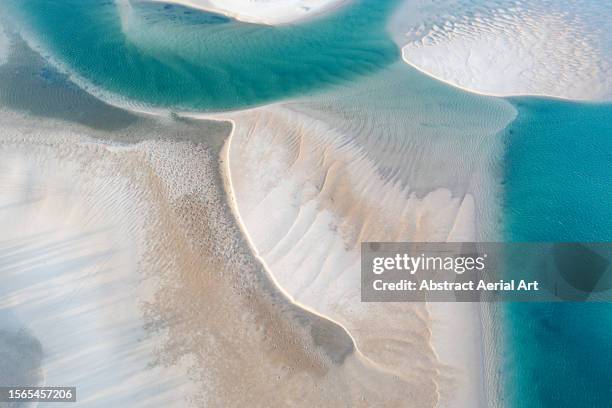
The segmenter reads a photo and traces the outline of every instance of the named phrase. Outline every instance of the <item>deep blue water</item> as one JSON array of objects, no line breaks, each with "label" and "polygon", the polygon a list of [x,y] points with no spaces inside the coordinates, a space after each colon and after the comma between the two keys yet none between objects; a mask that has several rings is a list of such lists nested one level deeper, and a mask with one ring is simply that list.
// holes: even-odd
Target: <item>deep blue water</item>
[{"label": "deep blue water", "polygon": [[[517,98],[512,100],[520,113],[506,131],[505,184],[505,216],[506,238],[510,241],[563,241],[612,242],[612,105],[575,103],[537,98]],[[509,405],[513,407],[612,407],[612,304],[540,303],[536,304],[506,304],[506,336],[507,352],[504,363],[505,383]]]}]

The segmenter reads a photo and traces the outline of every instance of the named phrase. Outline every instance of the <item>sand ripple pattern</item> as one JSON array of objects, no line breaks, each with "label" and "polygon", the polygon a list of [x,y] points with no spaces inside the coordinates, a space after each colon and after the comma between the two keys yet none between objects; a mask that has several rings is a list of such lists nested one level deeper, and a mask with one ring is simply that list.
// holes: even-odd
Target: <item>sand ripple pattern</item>
[{"label": "sand ripple pattern", "polygon": [[[323,95],[221,116],[234,122],[234,129],[228,145],[228,168],[237,211],[246,234],[281,288],[298,303],[341,324],[353,337],[358,351],[374,365],[399,377],[414,406],[478,406],[484,399],[479,315],[478,311],[447,305],[361,303],[360,298],[360,241],[429,241],[491,239],[491,232],[498,224],[495,214],[498,192],[495,176],[501,140],[495,135],[515,117],[515,110],[505,101],[458,92],[399,63],[350,87],[341,87]],[[457,329],[466,335],[456,340]]]},{"label": "sand ripple pattern", "polygon": [[[278,283],[298,304],[330,318],[344,326],[355,340],[358,351],[376,366],[401,378],[415,406],[446,406],[447,401],[454,401],[455,406],[477,406],[481,397],[480,367],[469,367],[478,363],[479,322],[472,311],[457,312],[457,308],[435,308],[435,317],[425,304],[381,304],[360,302],[360,265],[359,246],[362,241],[421,241],[474,240],[477,235],[476,226],[486,212],[476,207],[475,194],[480,201],[492,193],[482,178],[487,159],[463,168],[452,166],[454,161],[466,163],[463,157],[472,157],[496,144],[490,133],[500,124],[473,128],[469,139],[457,139],[463,150],[448,151],[448,145],[440,141],[459,136],[444,126],[437,130],[427,130],[427,117],[410,116],[405,107],[418,111],[420,107],[411,103],[401,86],[392,82],[405,80],[400,71],[388,73],[364,85],[365,89],[377,89],[369,102],[377,106],[369,109],[357,102],[352,93],[359,94],[364,89],[354,89],[313,102],[288,103],[227,115],[234,123],[228,154],[230,177],[238,213],[255,248]],[[440,347],[445,341],[455,324],[467,329],[466,344]],[[494,114],[502,123],[513,114],[498,106]],[[428,139],[427,132],[437,132],[437,139]],[[447,357],[460,354],[461,362]],[[440,164],[447,156],[449,167]],[[386,86],[396,91],[384,93]]]},{"label": "sand ripple pattern", "polygon": [[612,3],[587,0],[572,2],[513,1],[479,2],[459,0],[438,2],[428,8],[406,4],[406,13],[410,12],[419,16],[420,22],[408,16],[403,24],[405,36],[397,39],[404,46],[402,53],[405,61],[436,78],[471,91],[494,95],[541,95],[580,100],[609,100],[612,96],[612,24],[609,18],[612,13]]}]

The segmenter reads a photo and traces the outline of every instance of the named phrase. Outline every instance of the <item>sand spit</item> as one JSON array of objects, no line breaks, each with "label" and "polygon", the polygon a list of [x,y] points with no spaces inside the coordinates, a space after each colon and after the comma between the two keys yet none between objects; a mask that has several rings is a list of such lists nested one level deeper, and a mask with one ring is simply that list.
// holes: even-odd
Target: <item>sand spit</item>
[{"label": "sand spit", "polygon": [[612,96],[612,25],[609,18],[612,10],[610,2],[580,1],[568,3],[533,1],[516,1],[500,0],[480,5],[472,1],[446,1],[433,7],[426,3],[406,2],[397,17],[405,35],[398,38],[404,60],[416,68],[440,80],[473,92],[499,96],[524,95],[538,95],[580,100],[609,100]]},{"label": "sand spit", "polygon": [[[79,125],[3,112],[0,145],[0,226],[5,233],[0,244],[0,274],[5,282],[0,289],[0,354],[27,353],[27,358],[12,361],[12,369],[33,384],[77,386],[80,406],[246,406],[258,407],[305,406],[402,406],[402,401],[415,400],[431,406],[434,396],[411,387],[403,376],[383,369],[357,353],[348,334],[337,325],[291,304],[278,290],[244,240],[226,203],[218,161],[219,145],[192,140],[174,141],[144,134],[165,129],[164,121],[142,131],[143,121],[119,132],[98,131]],[[8,376],[1,383],[19,379]],[[170,119],[170,127],[182,125]]]},{"label": "sand spit", "polygon": [[274,25],[292,23],[325,13],[332,9],[340,6],[348,0],[137,0],[140,1],[152,1],[178,4],[193,8],[221,14],[231,17],[244,22],[259,24]]},{"label": "sand spit", "polygon": [[[431,193],[422,199],[406,197],[398,186],[385,185],[370,163],[349,147],[343,149],[323,142],[319,137],[326,136],[324,125],[308,122],[289,110],[277,108],[273,110],[263,109],[237,118],[229,156],[232,181],[240,214],[259,254],[265,261],[280,285],[298,302],[341,323],[353,336],[360,351],[373,362],[405,380],[415,406],[435,406],[443,381],[444,369],[437,359],[431,343],[432,319],[425,304],[368,304],[360,302],[359,243],[368,240],[399,241],[410,240],[446,240],[463,202],[442,189]],[[473,223],[473,213],[467,213],[462,223]]]},{"label": "sand spit", "polygon": [[[489,149],[495,145],[493,134],[513,118],[513,113],[500,108],[499,119],[488,128],[463,129],[476,137],[472,141],[460,140],[458,150],[440,141],[407,137],[420,127],[416,123],[398,121],[402,114],[408,115],[406,94],[385,75],[364,86],[370,90],[372,107],[355,106],[353,93],[360,94],[364,90],[353,88],[341,97],[275,105],[221,116],[235,122],[228,153],[229,171],[238,214],[255,248],[281,287],[297,302],[342,324],[355,340],[358,350],[374,364],[404,380],[414,406],[459,406],[472,407],[484,404],[480,325],[477,307],[458,308],[454,305],[360,303],[359,246],[362,241],[419,241],[474,240],[482,235],[489,217],[481,206],[493,195],[485,168],[490,165],[487,160],[468,168],[453,167],[452,162],[475,164],[472,148]],[[440,136],[454,133],[444,127],[432,130]],[[481,133],[492,139],[487,146],[477,135]],[[447,155],[449,167],[440,168],[439,162]],[[396,89],[396,94],[383,90],[387,86]],[[380,102],[372,90],[378,88]],[[457,332],[467,332],[466,336],[457,336]],[[428,166],[438,170],[423,171]]]}]

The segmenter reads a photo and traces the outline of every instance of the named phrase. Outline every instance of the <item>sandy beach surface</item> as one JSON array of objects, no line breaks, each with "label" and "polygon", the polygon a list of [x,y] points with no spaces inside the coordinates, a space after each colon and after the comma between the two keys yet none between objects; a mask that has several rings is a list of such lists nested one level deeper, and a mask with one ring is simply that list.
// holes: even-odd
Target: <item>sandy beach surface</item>
[{"label": "sandy beach surface", "polygon": [[222,14],[244,22],[259,24],[274,25],[291,23],[318,15],[340,6],[350,0],[137,0],[140,1],[153,1],[178,4],[189,7]]},{"label": "sandy beach surface", "polygon": [[[474,149],[492,149],[482,157],[492,157],[497,144],[492,135],[514,117],[513,110],[500,101],[498,120],[483,128],[465,129],[474,139],[463,140],[450,130],[447,141],[441,128],[430,130],[438,135],[438,140],[407,136],[428,132],[412,121],[400,122],[402,108],[410,104],[397,81],[403,80],[399,66],[396,71],[380,75],[369,84],[319,99],[279,104],[215,117],[232,120],[234,127],[228,148],[228,171],[238,216],[254,248],[278,284],[297,304],[340,323],[354,338],[357,349],[374,364],[404,380],[418,406],[470,407],[486,405],[481,318],[478,305],[407,303],[364,303],[360,301],[360,265],[359,244],[363,241],[473,241],[486,238],[496,199],[488,161],[477,162]],[[360,105],[353,102],[366,88],[372,98]],[[457,147],[447,144],[454,136]]]},{"label": "sandy beach surface", "polygon": [[483,4],[467,0],[453,1],[448,0],[432,6],[425,2],[405,2],[395,17],[395,25],[402,27],[398,42],[403,45],[402,56],[407,63],[427,74],[450,84],[473,92],[497,96],[536,95],[579,100],[609,100],[612,96],[612,43],[610,39],[612,25],[608,17],[612,11],[612,6],[587,0],[567,3],[532,1],[512,1],[500,0]]},{"label": "sandy beach surface", "polygon": [[241,235],[226,201],[219,165],[219,145],[193,141],[151,140],[150,127],[126,129],[127,140],[100,140],[105,133],[66,123],[36,119],[2,111],[3,131],[0,147],[2,170],[0,224],[5,233],[0,244],[0,270],[5,283],[0,290],[2,329],[0,335],[1,355],[15,356],[1,383],[77,386],[79,405],[86,406],[159,406],[393,406],[416,396],[431,404],[434,395],[403,386],[405,380],[381,369],[355,350],[350,335],[338,325],[292,304],[275,286]]}]

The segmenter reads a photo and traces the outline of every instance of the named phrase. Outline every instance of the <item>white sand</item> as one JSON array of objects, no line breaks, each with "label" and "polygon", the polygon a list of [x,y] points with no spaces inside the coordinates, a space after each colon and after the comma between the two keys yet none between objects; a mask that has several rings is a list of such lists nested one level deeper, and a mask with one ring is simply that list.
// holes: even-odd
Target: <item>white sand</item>
[{"label": "white sand", "polygon": [[[436,395],[437,364],[430,343],[425,304],[406,304],[390,305],[360,303],[359,244],[362,239],[399,239],[431,231],[424,225],[433,220],[434,213],[444,219],[453,218],[458,206],[444,191],[435,192],[423,200],[413,199],[406,202],[399,190],[381,183],[370,164],[349,147],[342,149],[333,143],[334,137],[323,123],[311,120],[282,107],[256,110],[234,116],[236,125],[229,150],[229,165],[238,211],[257,250],[281,287],[299,303],[340,323],[351,333],[359,350],[376,365],[406,381],[405,388],[412,396],[412,402],[417,406],[434,406]],[[424,212],[421,225],[411,222],[413,230],[392,218],[403,210],[397,207],[403,201],[406,211]],[[437,236],[444,239],[446,234],[442,229]]]},{"label": "white sand", "polygon": [[348,0],[144,0],[147,1],[157,1],[165,3],[173,3],[207,11],[223,14],[241,21],[246,22],[260,24],[275,25],[291,23],[321,14],[339,6]]},{"label": "white sand", "polygon": [[[334,113],[318,113],[327,120],[300,112],[306,108],[298,102],[254,109],[220,116],[233,120],[235,127],[230,143],[228,156],[231,184],[239,215],[254,246],[281,287],[297,302],[342,324],[352,335],[360,352],[377,366],[402,378],[415,406],[473,407],[484,404],[480,322],[477,306],[460,307],[450,304],[364,303],[360,301],[359,244],[363,241],[419,241],[476,240],[477,212],[472,193],[456,196],[447,188],[439,187],[417,194],[395,177],[382,176],[382,164],[393,166],[394,174],[412,173],[422,179],[442,180],[447,169],[436,166],[437,174],[423,172],[420,166],[433,160],[407,156],[395,163],[395,154],[386,154],[387,161],[378,163],[368,156],[363,138],[372,139],[369,149],[385,151],[387,142],[399,152],[406,148],[373,123],[368,123],[368,115],[378,115],[375,110],[357,110],[362,117],[352,117],[356,133],[343,133],[341,122],[333,119]],[[464,175],[486,190],[478,181],[479,169],[471,169]],[[445,146],[431,148],[439,154],[459,154],[440,151]],[[410,121],[397,125],[410,132]],[[340,109],[332,100],[330,106]],[[455,175],[462,170],[453,167]]]},{"label": "white sand", "polygon": [[405,2],[399,17],[411,21],[403,23],[405,36],[399,39],[404,60],[409,64],[438,79],[473,92],[499,96],[522,95],[539,95],[580,100],[609,100],[612,96],[612,24],[609,17],[612,13],[612,6],[609,2],[581,1],[568,3],[532,1],[498,1],[482,5],[469,1],[446,1],[433,7],[426,3]]}]

